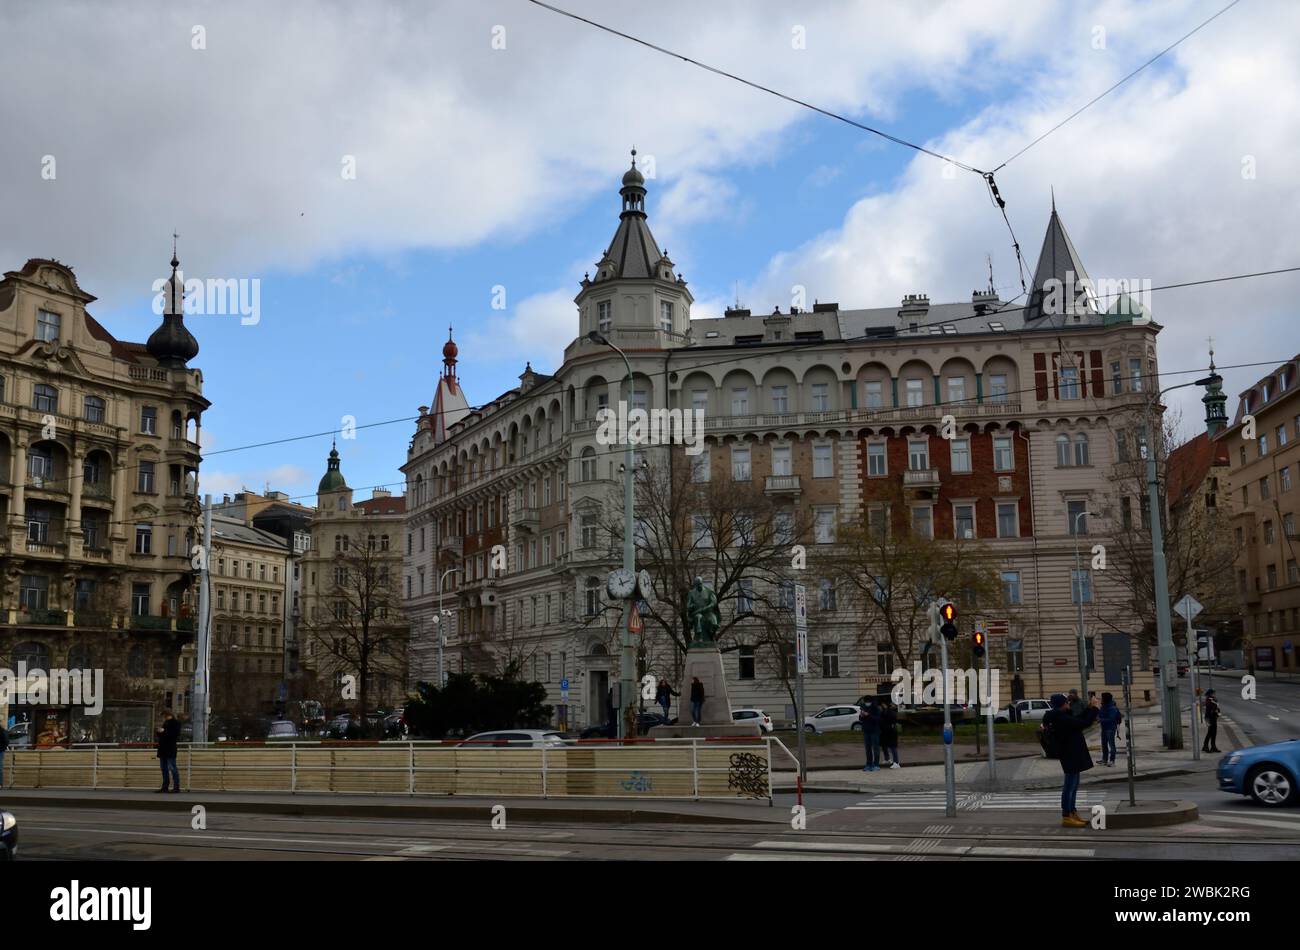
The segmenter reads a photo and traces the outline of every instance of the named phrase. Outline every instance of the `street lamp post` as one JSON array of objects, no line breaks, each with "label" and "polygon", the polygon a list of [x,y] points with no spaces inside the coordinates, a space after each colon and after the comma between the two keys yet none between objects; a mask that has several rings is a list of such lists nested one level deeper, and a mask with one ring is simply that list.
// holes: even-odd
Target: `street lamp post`
[{"label": "street lamp post", "polygon": [[[1077,645],[1080,674],[1080,699],[1087,702],[1088,670],[1084,627],[1083,606],[1083,576],[1079,544],[1080,520],[1091,514],[1086,510],[1075,515],[1073,522],[1075,553],[1075,595],[1077,602]],[[1088,590],[1091,594],[1091,583]]]},{"label": "street lamp post", "polygon": [[[624,711],[629,704],[634,703],[635,691],[634,669],[635,665],[635,649],[632,636],[628,629],[633,600],[629,599],[624,602],[621,623],[620,686],[619,708],[615,725],[617,738],[626,738]],[[624,433],[626,439],[624,469],[624,526],[623,569],[629,572],[635,571],[635,555],[633,529],[634,515],[634,451],[630,438]],[[592,330],[587,337],[595,344],[606,346],[615,351],[623,359],[626,369],[626,391],[629,398],[632,392],[633,374],[630,362],[622,350],[597,331]]]},{"label": "street lamp post", "polygon": [[1206,387],[1221,383],[1222,379],[1211,367],[1211,375],[1202,379],[1166,388],[1155,393],[1144,403],[1146,450],[1146,474],[1151,534],[1158,651],[1162,688],[1161,700],[1165,745],[1169,749],[1183,748],[1175,650],[1172,638],[1171,611],[1163,533],[1152,417],[1152,406],[1166,394],[1174,390],[1195,385]]},{"label": "street lamp post", "polygon": [[452,567],[442,573],[439,582],[439,588],[438,609],[435,623],[438,640],[438,669],[439,689],[444,689],[446,685],[446,679],[444,669],[444,655],[445,633],[443,625],[444,614],[443,609],[443,584],[448,575],[462,571],[459,567]]}]

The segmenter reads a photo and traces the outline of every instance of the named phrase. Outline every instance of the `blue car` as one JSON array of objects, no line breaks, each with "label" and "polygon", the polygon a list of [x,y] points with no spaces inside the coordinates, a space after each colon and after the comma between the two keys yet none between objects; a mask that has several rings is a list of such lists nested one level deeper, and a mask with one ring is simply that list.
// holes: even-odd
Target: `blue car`
[{"label": "blue car", "polygon": [[1262,806],[1281,807],[1294,804],[1300,799],[1300,739],[1296,739],[1238,750],[1222,757],[1217,769],[1219,790],[1249,796]]}]

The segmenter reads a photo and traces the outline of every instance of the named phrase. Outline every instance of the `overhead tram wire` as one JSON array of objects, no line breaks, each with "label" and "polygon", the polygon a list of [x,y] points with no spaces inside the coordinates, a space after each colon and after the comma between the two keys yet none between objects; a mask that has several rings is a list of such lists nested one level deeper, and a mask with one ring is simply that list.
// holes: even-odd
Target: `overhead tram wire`
[{"label": "overhead tram wire", "polygon": [[987,174],[988,179],[992,181],[992,175],[1029,150],[1096,103],[1127,82],[1214,20],[1238,4],[1242,0],[1232,0],[1228,4],[1145,62],[1026,145]]}]

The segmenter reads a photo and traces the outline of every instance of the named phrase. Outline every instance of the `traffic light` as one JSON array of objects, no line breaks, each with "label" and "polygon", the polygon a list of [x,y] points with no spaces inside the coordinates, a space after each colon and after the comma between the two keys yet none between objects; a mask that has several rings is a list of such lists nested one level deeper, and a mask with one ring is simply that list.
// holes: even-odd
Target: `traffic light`
[{"label": "traffic light", "polygon": [[945,600],[939,603],[939,613],[942,623],[939,631],[943,637],[950,641],[954,640],[957,636],[957,607],[951,601]]},{"label": "traffic light", "polygon": [[974,657],[978,659],[983,657],[985,653],[985,635],[983,631],[977,629],[972,636],[972,652]]},{"label": "traffic light", "polygon": [[928,628],[928,644],[939,644],[942,635],[940,631],[942,620],[940,614],[939,606],[937,602],[931,602],[927,608]]}]

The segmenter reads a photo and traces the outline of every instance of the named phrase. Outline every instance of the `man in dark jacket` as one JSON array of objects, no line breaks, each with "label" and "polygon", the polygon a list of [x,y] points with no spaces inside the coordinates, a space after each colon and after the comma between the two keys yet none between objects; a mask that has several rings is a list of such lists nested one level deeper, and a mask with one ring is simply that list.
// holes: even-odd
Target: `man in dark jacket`
[{"label": "man in dark jacket", "polygon": [[705,694],[703,684],[697,677],[693,677],[690,689],[690,700],[693,726],[699,726],[702,715],[702,709],[705,699]]},{"label": "man in dark jacket", "polygon": [[1207,729],[1202,751],[1218,753],[1217,746],[1217,723],[1219,716],[1220,708],[1212,688],[1206,692],[1204,702],[1204,717],[1207,724]]},{"label": "man in dark jacket", "polygon": [[1064,775],[1062,795],[1062,825],[1066,827],[1086,827],[1089,823],[1079,816],[1076,807],[1076,798],[1082,772],[1093,768],[1084,733],[1098,717],[1100,702],[1096,696],[1091,697],[1081,716],[1071,716],[1066,695],[1055,693],[1050,698],[1051,710],[1043,716],[1043,727],[1050,731]]},{"label": "man in dark jacket", "polygon": [[[162,773],[162,786],[158,793],[179,792],[179,775],[176,762],[178,741],[180,733],[180,723],[174,716],[171,709],[164,709],[164,723],[157,732],[157,753]],[[172,787],[169,789],[169,774]]]},{"label": "man in dark jacket", "polygon": [[892,769],[901,768],[898,753],[898,710],[891,699],[886,699],[882,701],[881,715],[880,740],[882,751],[882,767],[886,765]]},{"label": "man in dark jacket", "polygon": [[868,700],[864,706],[860,708],[858,723],[863,735],[866,758],[866,764],[863,771],[879,771],[880,743],[880,731],[881,721],[880,708],[874,698]]},{"label": "man in dark jacket", "polygon": [[665,721],[669,720],[669,714],[672,696],[680,696],[680,694],[674,690],[666,679],[660,679],[657,689],[656,696],[656,703],[662,707]]}]

